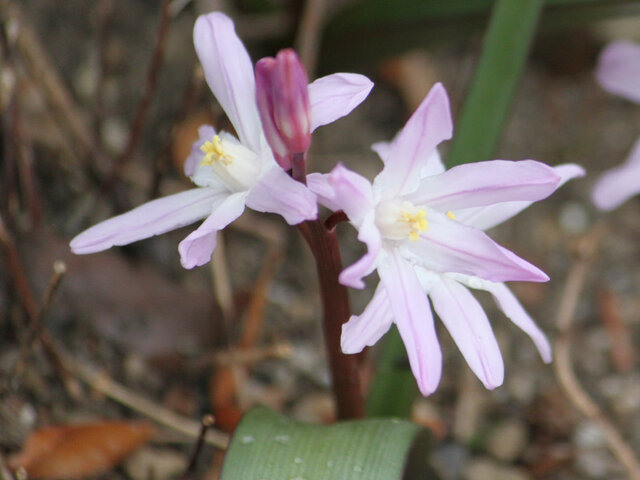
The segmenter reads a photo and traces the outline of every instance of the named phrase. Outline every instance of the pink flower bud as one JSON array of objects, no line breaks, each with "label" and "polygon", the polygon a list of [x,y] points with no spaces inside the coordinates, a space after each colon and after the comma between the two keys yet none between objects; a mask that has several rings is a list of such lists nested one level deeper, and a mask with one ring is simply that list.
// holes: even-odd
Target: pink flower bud
[{"label": "pink flower bud", "polygon": [[291,156],[295,154],[302,154],[308,150],[311,141],[310,130],[310,104],[308,90],[308,80],[296,53],[290,49],[280,50],[275,59],[268,57],[260,60],[256,65],[256,88],[257,104],[266,138],[273,152],[276,159],[283,169],[288,170],[292,168]]}]

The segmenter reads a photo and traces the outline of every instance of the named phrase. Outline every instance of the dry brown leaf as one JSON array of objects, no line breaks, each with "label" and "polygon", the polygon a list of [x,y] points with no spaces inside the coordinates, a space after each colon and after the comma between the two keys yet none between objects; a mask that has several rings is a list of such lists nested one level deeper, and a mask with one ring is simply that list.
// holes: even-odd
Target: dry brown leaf
[{"label": "dry brown leaf", "polygon": [[78,479],[104,472],[110,469],[147,441],[153,432],[153,426],[146,422],[105,421],[87,424],[53,426],[40,429],[32,433],[25,443],[22,450],[10,459],[10,466],[14,468],[23,467],[30,478],[38,478],[47,480],[64,479]]}]

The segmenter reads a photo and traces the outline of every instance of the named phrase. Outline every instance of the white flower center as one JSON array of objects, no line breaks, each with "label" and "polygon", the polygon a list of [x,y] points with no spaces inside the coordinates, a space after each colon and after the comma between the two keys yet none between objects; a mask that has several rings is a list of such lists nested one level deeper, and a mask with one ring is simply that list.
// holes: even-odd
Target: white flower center
[{"label": "white flower center", "polygon": [[412,241],[416,241],[419,237],[420,233],[428,230],[428,222],[426,218],[426,210],[418,207],[407,201],[387,200],[380,203],[376,209],[376,224],[384,237],[390,240],[403,240],[408,238]]},{"label": "white flower center", "polygon": [[252,187],[257,181],[261,167],[260,157],[253,151],[245,147],[231,135],[222,132],[221,135],[215,135],[211,141],[206,141],[200,148],[204,156],[199,165],[194,180],[197,184],[206,183],[206,178],[211,174],[219,181],[226,185],[232,191],[244,191]]}]

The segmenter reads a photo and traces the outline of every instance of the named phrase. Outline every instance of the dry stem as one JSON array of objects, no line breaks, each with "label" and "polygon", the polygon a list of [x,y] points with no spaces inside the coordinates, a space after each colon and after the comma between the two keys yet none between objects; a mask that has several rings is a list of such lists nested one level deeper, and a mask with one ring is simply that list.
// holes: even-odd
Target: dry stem
[{"label": "dry stem", "polygon": [[600,427],[607,442],[612,452],[626,469],[630,479],[635,480],[640,480],[640,463],[631,448],[625,441],[615,425],[608,419],[600,408],[579,383],[572,366],[570,349],[571,345],[571,327],[580,294],[594,254],[600,239],[604,233],[606,228],[602,223],[593,228],[591,232],[584,237],[578,246],[576,259],[568,275],[557,316],[557,325],[558,333],[555,345],[556,358],[554,364],[556,374],[559,382],[570,402],[584,415]]}]

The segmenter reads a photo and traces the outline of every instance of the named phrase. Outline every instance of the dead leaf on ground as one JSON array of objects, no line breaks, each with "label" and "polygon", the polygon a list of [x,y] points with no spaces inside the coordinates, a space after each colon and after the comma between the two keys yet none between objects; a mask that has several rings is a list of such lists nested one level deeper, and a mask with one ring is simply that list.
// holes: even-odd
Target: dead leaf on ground
[{"label": "dead leaf on ground", "polygon": [[40,429],[31,434],[20,451],[10,459],[10,465],[13,470],[23,466],[30,478],[38,478],[47,480],[64,479],[78,479],[104,472],[109,470],[146,442],[153,432],[153,426],[146,422],[105,421],[88,424],[53,426]]}]

